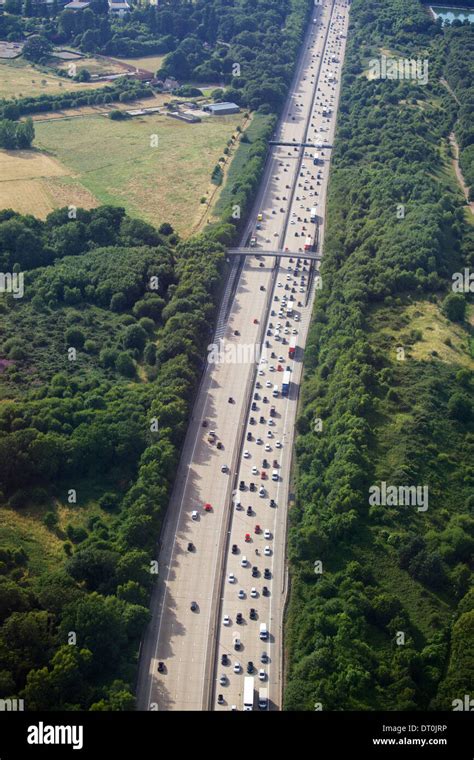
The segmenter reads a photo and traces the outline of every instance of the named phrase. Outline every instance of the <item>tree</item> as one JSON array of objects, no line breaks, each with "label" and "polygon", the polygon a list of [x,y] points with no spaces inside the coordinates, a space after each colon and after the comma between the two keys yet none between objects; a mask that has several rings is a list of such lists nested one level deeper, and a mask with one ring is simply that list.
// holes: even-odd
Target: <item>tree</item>
[{"label": "tree", "polygon": [[129,326],[125,332],[123,342],[125,348],[130,349],[137,348],[141,353],[143,350],[147,340],[147,333],[142,326],[135,324]]},{"label": "tree", "polygon": [[32,35],[25,43],[23,50],[23,55],[26,59],[37,63],[48,57],[51,53],[53,48],[51,42],[46,37],[39,35]]},{"label": "tree", "polygon": [[83,332],[80,328],[74,327],[70,327],[66,332],[65,337],[67,346],[69,346],[80,349],[84,346],[85,336]]},{"label": "tree", "polygon": [[463,322],[465,318],[466,306],[467,306],[465,297],[460,293],[449,293],[443,301],[443,311],[450,321]]},{"label": "tree", "polygon": [[135,365],[132,358],[128,353],[124,352],[120,352],[117,356],[115,364],[116,368],[118,372],[126,377],[131,378],[135,376]]}]

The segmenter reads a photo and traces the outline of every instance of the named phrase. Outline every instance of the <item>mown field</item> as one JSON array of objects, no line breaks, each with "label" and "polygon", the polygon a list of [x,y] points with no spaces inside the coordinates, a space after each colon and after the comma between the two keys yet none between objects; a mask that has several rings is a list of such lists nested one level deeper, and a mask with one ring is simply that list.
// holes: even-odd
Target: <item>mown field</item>
[{"label": "mown field", "polygon": [[[22,59],[12,61],[0,60],[0,98],[5,98],[38,96],[44,94],[58,95],[62,92],[69,92],[86,89],[88,85],[83,83],[77,82],[48,73],[44,73]],[[90,89],[105,86],[106,82],[95,82]]]},{"label": "mown field", "polygon": [[[200,198],[205,195],[211,185],[210,179],[211,173],[236,127],[243,120],[243,115],[206,120],[201,123],[189,125],[163,116],[149,116],[116,123],[104,117],[87,117],[66,121],[36,123],[36,145],[61,163],[74,178],[101,203],[123,205],[128,212],[154,224],[169,221],[183,236],[194,226],[200,215]],[[152,135],[157,135],[159,147],[151,147]]]},{"label": "mown field", "polygon": [[32,214],[43,219],[55,208],[70,204],[87,208],[91,208],[99,204],[93,195],[84,187],[70,176],[70,170],[55,159],[38,151],[8,151],[0,150],[0,208],[12,208],[18,212]]}]

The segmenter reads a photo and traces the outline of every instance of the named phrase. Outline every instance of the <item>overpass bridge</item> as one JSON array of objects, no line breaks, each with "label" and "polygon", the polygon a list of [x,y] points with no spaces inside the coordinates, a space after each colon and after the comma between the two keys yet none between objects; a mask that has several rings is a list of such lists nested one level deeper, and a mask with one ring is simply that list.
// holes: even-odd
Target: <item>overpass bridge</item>
[{"label": "overpass bridge", "polygon": [[279,250],[268,250],[252,247],[227,248],[227,255],[232,256],[259,256],[282,258],[300,258],[317,261],[321,261],[322,257],[321,253],[310,251],[299,252]]}]

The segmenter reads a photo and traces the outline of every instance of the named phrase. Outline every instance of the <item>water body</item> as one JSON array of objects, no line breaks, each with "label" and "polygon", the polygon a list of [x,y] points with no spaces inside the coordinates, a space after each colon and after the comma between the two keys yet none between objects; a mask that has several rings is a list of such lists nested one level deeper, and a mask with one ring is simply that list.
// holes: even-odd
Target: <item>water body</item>
[{"label": "water body", "polygon": [[470,23],[474,23],[474,9],[470,8],[455,8],[443,6],[430,6],[430,8],[436,18],[440,17],[445,21],[451,22],[455,20],[461,20],[459,21],[469,20]]}]

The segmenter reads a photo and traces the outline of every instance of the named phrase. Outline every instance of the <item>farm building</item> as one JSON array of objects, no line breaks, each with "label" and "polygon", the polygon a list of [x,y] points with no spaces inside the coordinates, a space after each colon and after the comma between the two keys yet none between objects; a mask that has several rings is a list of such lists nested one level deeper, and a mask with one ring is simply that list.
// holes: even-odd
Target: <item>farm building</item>
[{"label": "farm building", "polygon": [[210,112],[213,115],[227,115],[236,113],[240,112],[240,108],[237,104],[230,102],[224,102],[204,106],[203,110]]}]

